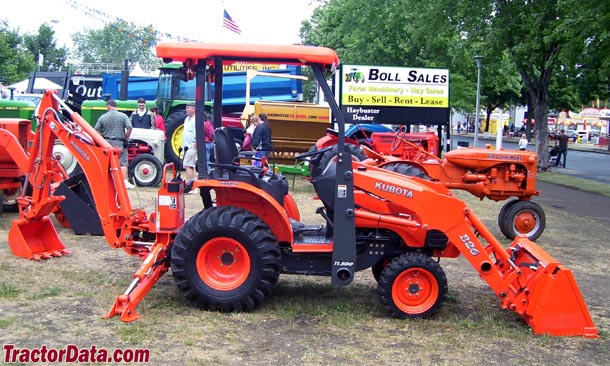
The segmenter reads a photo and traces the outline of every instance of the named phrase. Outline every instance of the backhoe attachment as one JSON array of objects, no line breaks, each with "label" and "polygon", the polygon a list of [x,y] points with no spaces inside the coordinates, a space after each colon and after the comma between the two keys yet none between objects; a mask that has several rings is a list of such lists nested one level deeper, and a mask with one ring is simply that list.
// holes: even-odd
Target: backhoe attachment
[{"label": "backhoe attachment", "polygon": [[36,205],[34,209],[25,209],[30,208],[34,205],[28,197],[20,197],[17,199],[20,209],[20,218],[13,222],[9,231],[8,240],[10,248],[14,255],[29,259],[38,260],[70,254],[59,237],[52,221],[49,216],[64,198],[63,196],[49,196],[42,200]]},{"label": "backhoe attachment", "polygon": [[9,233],[8,241],[10,248],[14,255],[29,259],[38,260],[70,254],[72,253],[65,249],[64,245],[60,239],[50,218],[46,216],[36,220],[15,220],[12,224]]}]

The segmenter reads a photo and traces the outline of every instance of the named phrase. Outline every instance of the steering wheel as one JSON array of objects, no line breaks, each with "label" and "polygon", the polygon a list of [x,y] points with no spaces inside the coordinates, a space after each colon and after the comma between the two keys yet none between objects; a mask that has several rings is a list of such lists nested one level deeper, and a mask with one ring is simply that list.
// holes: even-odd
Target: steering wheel
[{"label": "steering wheel", "polygon": [[397,131],[393,141],[391,145],[391,150],[395,152],[405,139],[407,131],[407,127],[405,126],[401,126]]}]

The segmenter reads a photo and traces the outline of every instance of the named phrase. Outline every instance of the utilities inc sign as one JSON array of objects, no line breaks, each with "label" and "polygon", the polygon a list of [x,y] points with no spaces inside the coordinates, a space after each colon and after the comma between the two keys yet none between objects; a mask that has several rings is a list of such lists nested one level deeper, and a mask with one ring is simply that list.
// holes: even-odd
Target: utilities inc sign
[{"label": "utilities inc sign", "polygon": [[444,124],[448,122],[449,112],[449,71],[444,69],[407,68],[403,67],[384,67],[357,65],[342,65],[341,97],[340,102],[348,122],[355,123],[361,122],[372,123],[401,123]]}]

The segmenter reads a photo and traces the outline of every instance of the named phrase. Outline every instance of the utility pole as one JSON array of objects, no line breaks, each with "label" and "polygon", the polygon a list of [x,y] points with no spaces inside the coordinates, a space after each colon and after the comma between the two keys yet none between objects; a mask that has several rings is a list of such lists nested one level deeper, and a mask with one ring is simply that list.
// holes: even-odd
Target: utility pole
[{"label": "utility pole", "polygon": [[475,114],[474,137],[474,148],[478,147],[478,140],[479,124],[480,102],[480,84],[481,74],[482,60],[482,56],[476,55],[474,58],[477,65],[477,84],[476,107]]}]

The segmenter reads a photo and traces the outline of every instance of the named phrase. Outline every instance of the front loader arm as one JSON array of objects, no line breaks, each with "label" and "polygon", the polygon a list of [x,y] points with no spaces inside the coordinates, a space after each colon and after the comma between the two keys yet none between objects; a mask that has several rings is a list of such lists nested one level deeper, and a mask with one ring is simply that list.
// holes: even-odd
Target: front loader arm
[{"label": "front loader arm", "polygon": [[[506,248],[499,242],[465,203],[457,198],[443,185],[373,167],[354,161],[354,187],[404,209],[400,216],[390,211],[378,217],[379,222],[395,223],[397,232],[407,226],[419,231],[439,230],[447,236],[446,249],[434,252],[439,256],[453,256],[456,250],[466,258],[471,265],[489,285],[501,301],[502,308],[518,312],[537,334],[549,333],[553,335],[580,335],[597,338],[597,332],[571,271],[533,242],[523,236],[518,237]],[[422,245],[404,240],[411,246]],[[395,222],[403,217],[403,223]],[[412,237],[425,237],[425,235],[415,235]]]}]

